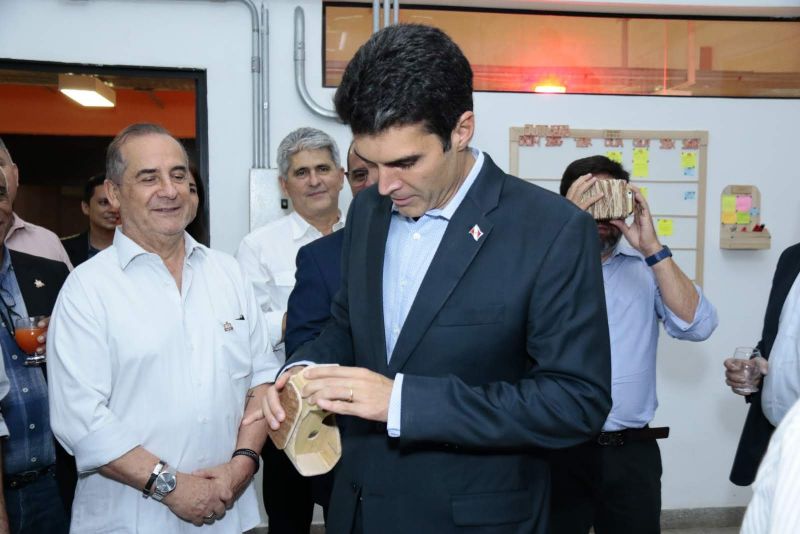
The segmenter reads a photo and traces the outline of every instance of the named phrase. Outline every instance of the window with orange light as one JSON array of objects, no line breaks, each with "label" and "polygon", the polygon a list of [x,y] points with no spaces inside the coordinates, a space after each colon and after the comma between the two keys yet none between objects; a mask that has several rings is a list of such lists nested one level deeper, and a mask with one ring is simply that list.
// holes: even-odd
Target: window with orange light
[{"label": "window with orange light", "polygon": [[[800,19],[725,19],[614,15],[596,15],[401,5],[399,22],[429,24],[443,29],[459,44],[473,67],[475,91],[558,93],[792,98],[800,98]],[[372,4],[340,2],[324,2],[324,82],[327,87],[337,87],[348,61],[372,33]]]}]

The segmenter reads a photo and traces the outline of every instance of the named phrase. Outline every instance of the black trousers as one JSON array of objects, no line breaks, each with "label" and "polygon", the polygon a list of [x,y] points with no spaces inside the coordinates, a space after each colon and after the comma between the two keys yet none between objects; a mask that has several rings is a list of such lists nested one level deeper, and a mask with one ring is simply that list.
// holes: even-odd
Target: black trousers
[{"label": "black trousers", "polygon": [[302,477],[282,450],[276,449],[271,440],[267,439],[261,454],[264,462],[263,483],[263,495],[265,508],[269,521],[269,534],[309,534],[315,502],[321,504],[326,517],[332,484],[332,473],[315,477]]},{"label": "black trousers", "polygon": [[587,534],[592,526],[597,534],[656,534],[660,532],[661,484],[662,465],[659,448],[655,439],[639,441],[629,441],[620,446],[602,446],[593,441],[566,449],[553,451],[550,456],[551,478],[551,499],[550,532],[554,534]]}]

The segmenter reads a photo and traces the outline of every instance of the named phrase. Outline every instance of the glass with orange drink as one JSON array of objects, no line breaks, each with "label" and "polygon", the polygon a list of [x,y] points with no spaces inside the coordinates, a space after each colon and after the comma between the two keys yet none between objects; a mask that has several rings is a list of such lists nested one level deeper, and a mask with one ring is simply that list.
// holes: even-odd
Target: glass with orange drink
[{"label": "glass with orange drink", "polygon": [[43,344],[38,341],[39,336],[45,336],[47,331],[46,322],[46,316],[34,316],[30,317],[23,317],[14,319],[15,333],[15,340],[17,344],[27,355],[24,365],[29,366],[36,366],[44,364],[46,360],[46,356],[44,353],[38,354],[36,349]]}]

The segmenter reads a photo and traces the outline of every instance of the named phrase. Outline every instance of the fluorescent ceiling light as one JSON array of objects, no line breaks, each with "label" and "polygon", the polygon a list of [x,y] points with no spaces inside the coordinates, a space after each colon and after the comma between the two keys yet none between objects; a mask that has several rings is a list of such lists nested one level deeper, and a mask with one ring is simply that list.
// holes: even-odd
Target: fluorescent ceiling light
[{"label": "fluorescent ceiling light", "polygon": [[550,84],[545,84],[541,85],[536,85],[534,89],[534,93],[566,93],[566,87],[562,85]]},{"label": "fluorescent ceiling light", "polygon": [[83,106],[88,107],[115,107],[116,97],[115,91],[97,78],[92,76],[65,74],[59,74],[59,90],[68,97]]}]

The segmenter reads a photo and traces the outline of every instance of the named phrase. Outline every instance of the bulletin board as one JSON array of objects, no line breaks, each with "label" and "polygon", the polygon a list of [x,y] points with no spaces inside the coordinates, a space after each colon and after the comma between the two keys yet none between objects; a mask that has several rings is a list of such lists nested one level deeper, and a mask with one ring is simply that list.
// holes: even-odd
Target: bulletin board
[{"label": "bulletin board", "polygon": [[641,188],[649,204],[660,242],[670,247],[674,259],[688,277],[702,287],[705,216],[705,193],[708,131],[619,130],[575,129],[567,125],[526,125],[509,129],[510,154],[509,165],[511,174],[558,193],[561,177],[566,166],[574,160],[595,155],[604,155],[621,163],[631,176],[631,183]]}]

